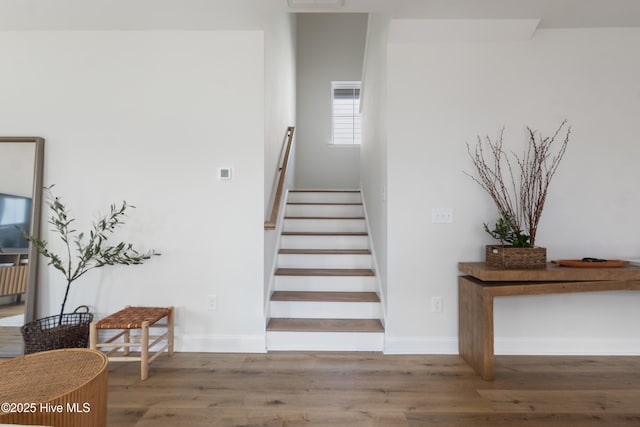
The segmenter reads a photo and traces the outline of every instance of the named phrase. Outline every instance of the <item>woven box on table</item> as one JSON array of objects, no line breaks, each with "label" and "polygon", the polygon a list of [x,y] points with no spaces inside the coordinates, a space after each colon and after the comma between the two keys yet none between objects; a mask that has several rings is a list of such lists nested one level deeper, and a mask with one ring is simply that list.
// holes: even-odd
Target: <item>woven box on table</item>
[{"label": "woven box on table", "polygon": [[509,269],[542,269],[546,267],[546,248],[537,247],[533,248],[523,248],[510,246],[494,245],[486,245],[485,261],[487,266],[491,267]]}]

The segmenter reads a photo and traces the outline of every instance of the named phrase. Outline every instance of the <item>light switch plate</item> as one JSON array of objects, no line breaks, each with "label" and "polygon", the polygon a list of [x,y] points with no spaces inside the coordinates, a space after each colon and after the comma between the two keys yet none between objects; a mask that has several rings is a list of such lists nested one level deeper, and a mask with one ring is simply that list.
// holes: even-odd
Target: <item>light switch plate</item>
[{"label": "light switch plate", "polygon": [[436,224],[437,223],[443,224],[444,223],[453,223],[453,208],[432,208],[432,223]]}]

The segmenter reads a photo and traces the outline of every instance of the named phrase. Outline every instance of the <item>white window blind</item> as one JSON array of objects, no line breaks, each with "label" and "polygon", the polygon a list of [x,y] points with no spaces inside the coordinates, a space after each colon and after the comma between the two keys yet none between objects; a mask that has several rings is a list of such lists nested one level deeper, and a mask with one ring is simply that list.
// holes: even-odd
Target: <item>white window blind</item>
[{"label": "white window blind", "polygon": [[361,121],[359,109],[360,109],[360,82],[332,82],[332,144],[352,145],[361,143]]}]

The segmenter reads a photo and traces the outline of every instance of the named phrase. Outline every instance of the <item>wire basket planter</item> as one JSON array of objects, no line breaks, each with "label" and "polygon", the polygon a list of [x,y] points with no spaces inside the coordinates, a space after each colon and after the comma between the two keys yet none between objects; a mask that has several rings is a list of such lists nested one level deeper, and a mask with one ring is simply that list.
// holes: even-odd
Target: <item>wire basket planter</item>
[{"label": "wire basket planter", "polygon": [[67,348],[87,348],[89,339],[89,326],[93,319],[93,315],[87,306],[80,306],[71,313],[67,313],[56,315],[34,320],[26,324],[20,328],[24,342],[24,353],[29,354],[44,351]]}]

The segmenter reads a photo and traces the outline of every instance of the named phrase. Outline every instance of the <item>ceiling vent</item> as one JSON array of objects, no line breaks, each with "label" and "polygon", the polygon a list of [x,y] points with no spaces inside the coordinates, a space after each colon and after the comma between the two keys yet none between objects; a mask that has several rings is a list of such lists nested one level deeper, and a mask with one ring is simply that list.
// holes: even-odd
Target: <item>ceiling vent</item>
[{"label": "ceiling vent", "polygon": [[336,8],[340,8],[344,7],[344,0],[287,0],[287,3],[290,8],[305,9],[319,9]]}]

